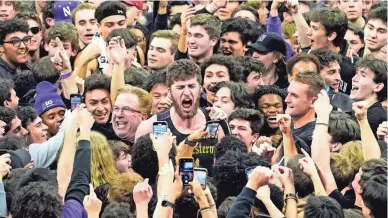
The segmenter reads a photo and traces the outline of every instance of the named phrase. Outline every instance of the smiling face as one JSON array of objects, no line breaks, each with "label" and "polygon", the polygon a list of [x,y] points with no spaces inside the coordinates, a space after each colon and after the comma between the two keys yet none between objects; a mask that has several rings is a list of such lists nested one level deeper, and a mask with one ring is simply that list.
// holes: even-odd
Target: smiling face
[{"label": "smiling face", "polygon": [[27,140],[29,144],[38,143],[40,143],[39,144],[44,142],[47,141],[47,133],[48,127],[43,123],[41,118],[39,117],[38,117],[32,122],[31,122],[27,125],[27,129],[29,133],[27,137]]},{"label": "smiling face", "polygon": [[[37,50],[40,46],[43,36],[42,37],[42,32],[39,25],[35,20],[31,19],[27,19],[26,21],[28,24],[30,29],[28,33],[28,35],[32,37],[31,39],[31,43],[28,46],[29,51],[32,52]],[[33,29],[35,32],[35,29],[39,29],[39,32],[35,33],[32,33],[31,29]]]},{"label": "smiling face", "polygon": [[235,104],[233,102],[231,96],[231,91],[228,87],[224,87],[220,89],[219,89],[217,93],[215,95],[214,102],[214,106],[221,108],[227,115],[229,117],[232,112],[236,110]]},{"label": "smiling face", "polygon": [[262,74],[258,72],[253,71],[253,72],[250,73],[247,78],[247,82],[244,84],[251,90],[255,90],[258,86],[259,88],[260,83],[262,83]]},{"label": "smiling face", "polygon": [[104,18],[102,21],[101,19],[101,21],[99,29],[104,40],[106,40],[111,31],[116,30],[114,29],[126,28],[126,17],[123,15],[115,15]]},{"label": "smiling face", "polygon": [[74,19],[76,28],[78,33],[80,42],[81,42],[85,45],[91,44],[93,36],[95,35],[98,30],[98,25],[97,21],[94,16],[95,10],[89,9],[85,9],[87,10],[81,10],[77,12]]},{"label": "smiling face", "polygon": [[92,114],[94,119],[95,119],[96,123],[104,125],[108,123],[111,112],[111,104],[109,94],[107,90],[101,89],[93,89],[95,90],[88,91],[85,95],[85,104],[88,111]]},{"label": "smiling face", "polygon": [[338,93],[341,80],[340,70],[341,70],[340,66],[338,62],[331,62],[328,66],[322,67],[324,68],[320,70],[320,75],[324,78],[325,82],[326,85],[331,87],[334,89],[334,93]]},{"label": "smiling face", "polygon": [[383,87],[383,84],[376,84],[373,80],[375,76],[375,74],[368,68],[358,68],[355,75],[352,80],[352,88],[349,98],[355,101],[362,101],[367,99],[376,98],[377,98],[377,94],[376,93],[380,91]]},{"label": "smiling face", "polygon": [[[28,48],[26,44],[22,42],[20,42],[20,46],[16,47],[11,42],[9,43],[3,43],[3,46],[4,54],[2,57],[6,62],[12,66],[16,67],[27,62],[28,60]],[[26,34],[28,33],[20,32],[14,32],[16,33],[7,34],[4,41],[22,40],[27,38],[30,37]]]},{"label": "smiling face", "polygon": [[119,138],[130,141],[134,139],[136,131],[139,125],[146,117],[145,115],[140,112],[139,99],[137,95],[130,93],[122,93],[118,95],[113,107],[112,118],[112,123],[114,131]]},{"label": "smiling face", "polygon": [[174,61],[174,54],[171,53],[171,49],[172,43],[170,39],[155,37],[151,42],[148,52],[147,57],[148,55],[148,65],[151,69],[156,70],[163,69],[167,67],[168,65]]},{"label": "smiling face", "polygon": [[226,56],[232,56],[236,57],[240,56],[244,56],[247,49],[240,38],[240,33],[236,32],[227,32],[222,35],[220,42],[220,49],[222,54]]},{"label": "smiling face", "polygon": [[196,59],[199,59],[213,53],[213,48],[217,40],[216,38],[212,39],[210,37],[206,31],[203,27],[204,26],[194,25],[196,26],[191,26],[188,31],[187,39],[188,51],[188,55]]},{"label": "smiling face", "polygon": [[173,106],[178,115],[183,119],[189,119],[193,118],[196,114],[198,110],[201,90],[201,87],[197,80],[196,76],[188,80],[182,81],[175,81],[171,86],[170,91],[173,103]]},{"label": "smiling face", "polygon": [[387,45],[387,24],[385,23],[380,19],[372,19],[368,21],[369,22],[365,25],[364,32],[364,39],[365,45],[370,51],[375,52],[379,51],[382,48],[386,45]]},{"label": "smiling face", "polygon": [[155,84],[152,88],[150,92],[151,98],[152,96],[152,106],[151,110],[152,114],[155,114],[166,110],[169,108],[166,101],[167,95],[168,97],[169,90],[168,86],[164,84]]},{"label": "smiling face", "polygon": [[288,89],[288,94],[285,100],[286,105],[287,103],[287,108],[285,112],[285,113],[290,115],[293,119],[297,119],[304,116],[313,106],[313,100],[309,95],[309,87],[307,84],[299,83],[301,82],[292,81],[289,86]]},{"label": "smiling face", "polygon": [[12,1],[10,1],[0,0],[0,21],[8,20],[14,18],[14,17],[16,14],[16,12],[13,4]]},{"label": "smiling face", "polygon": [[[225,81],[230,81],[229,71],[228,71],[227,67],[221,65],[213,64],[209,66],[205,69],[205,71],[203,85],[208,95],[214,95],[214,93],[210,91],[217,83]],[[213,97],[209,98],[212,99],[212,98]]]},{"label": "smiling face", "polygon": [[276,122],[276,115],[279,114],[283,114],[284,112],[284,107],[283,102],[281,96],[274,94],[265,94],[267,95],[263,95],[259,100],[258,98],[258,109],[263,113],[266,120],[270,128],[278,128],[279,126],[278,122]]},{"label": "smiling face", "polygon": [[13,135],[18,136],[24,138],[26,138],[28,131],[24,128],[23,128],[21,124],[21,120],[16,116],[11,122],[11,126],[9,131],[5,134],[9,135]]},{"label": "smiling face", "polygon": [[346,13],[347,17],[348,20],[353,22],[354,21],[361,17],[363,5],[362,0],[341,0],[340,3],[340,8]]}]

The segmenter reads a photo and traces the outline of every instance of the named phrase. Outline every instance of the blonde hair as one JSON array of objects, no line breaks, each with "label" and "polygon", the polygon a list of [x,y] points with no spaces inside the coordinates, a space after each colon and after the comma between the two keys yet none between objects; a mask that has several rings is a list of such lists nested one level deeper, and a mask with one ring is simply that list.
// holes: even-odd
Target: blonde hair
[{"label": "blonde hair", "polygon": [[78,12],[84,10],[96,10],[97,6],[91,3],[85,3],[78,5],[72,12],[72,22],[75,26],[75,19]]},{"label": "blonde hair", "polygon": [[282,32],[284,36],[285,39],[293,39],[297,29],[296,30],[296,26],[295,21],[287,21],[283,22],[281,26],[282,28]]},{"label": "blonde hair", "polygon": [[91,158],[91,180],[94,187],[97,187],[106,183],[111,184],[115,176],[119,174],[115,167],[113,156],[112,152],[110,148],[107,140],[105,136],[97,132],[92,131],[90,136]]},{"label": "blonde hair", "polygon": [[171,41],[171,45],[170,49],[172,55],[173,54],[176,52],[178,44],[179,38],[179,34],[178,34],[171,30],[158,30],[152,34],[152,39],[157,38],[162,38],[167,39]]},{"label": "blonde hair", "polygon": [[357,172],[361,167],[364,162],[364,159],[362,149],[362,145],[361,141],[351,141],[344,144],[339,152],[340,154],[344,156],[348,159],[350,163],[352,168]]},{"label": "blonde hair", "polygon": [[151,109],[152,99],[150,94],[146,91],[140,88],[128,85],[123,86],[125,87],[119,89],[116,98],[121,94],[125,94],[124,93],[128,94],[132,94],[137,96],[139,100],[139,104],[140,112],[149,116]]}]

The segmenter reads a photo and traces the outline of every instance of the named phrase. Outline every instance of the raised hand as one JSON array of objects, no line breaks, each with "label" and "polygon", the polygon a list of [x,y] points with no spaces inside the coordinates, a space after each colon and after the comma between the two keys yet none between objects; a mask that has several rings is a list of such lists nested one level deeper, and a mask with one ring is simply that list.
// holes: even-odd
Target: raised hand
[{"label": "raised hand", "polygon": [[279,124],[279,127],[282,133],[285,134],[290,134],[291,132],[291,116],[288,114],[277,114],[276,119]]},{"label": "raised hand", "polygon": [[205,109],[209,111],[209,116],[211,120],[220,120],[225,119],[227,118],[227,114],[220,108],[216,107],[208,107]]},{"label": "raised hand", "polygon": [[0,156],[0,175],[1,179],[9,173],[12,168],[10,165],[11,163],[10,154],[7,153]]},{"label": "raised hand", "polygon": [[78,118],[79,124],[81,130],[87,130],[89,131],[92,127],[95,121],[91,113],[85,108],[83,108],[81,107]]},{"label": "raised hand", "polygon": [[329,116],[333,108],[333,107],[330,102],[329,96],[327,94],[325,90],[321,90],[319,94],[318,95],[317,99],[314,103],[314,109],[317,115],[317,117],[325,116]]},{"label": "raised hand", "polygon": [[275,153],[276,152],[276,148],[269,144],[270,143],[265,142],[265,143],[260,144],[258,148],[254,151],[252,148],[252,151],[256,152],[256,153],[264,158],[268,162],[270,162],[272,157]]},{"label": "raised hand", "polygon": [[196,9],[193,7],[188,7],[181,15],[181,24],[182,30],[181,34],[186,35],[187,35],[188,31],[188,30],[190,27],[191,21],[190,19],[194,16],[195,16]]},{"label": "raised hand", "polygon": [[125,45],[124,39],[118,36],[119,37],[114,37],[109,41],[108,50],[108,60],[113,62],[114,64],[118,64],[124,61],[127,55],[127,51]]},{"label": "raised hand", "polygon": [[256,198],[262,201],[270,199],[270,189],[268,185],[267,185],[260,187],[257,191]]},{"label": "raised hand", "polygon": [[192,133],[188,136],[188,140],[192,142],[196,142],[200,141],[205,137],[207,136],[206,128],[206,124],[205,126],[203,126]]},{"label": "raised hand", "polygon": [[367,118],[367,108],[368,110],[367,103],[364,101],[359,101],[361,102],[357,102],[353,103],[352,108],[355,114],[357,120],[359,121],[366,120]]},{"label": "raised hand", "polygon": [[261,187],[269,184],[273,177],[273,171],[270,169],[266,167],[259,166],[255,168],[250,175],[250,177],[246,186],[247,187],[251,189],[256,191],[257,190]]},{"label": "raised hand", "polygon": [[70,64],[70,59],[65,49],[64,49],[63,45],[61,41],[57,36],[55,40],[55,41],[58,47],[58,48],[56,51],[54,56],[50,58],[50,59],[54,66],[58,71],[67,73],[72,71],[71,62]]},{"label": "raised hand", "polygon": [[379,124],[379,126],[377,130],[377,136],[379,140],[384,140],[387,135],[388,131],[388,123],[387,121],[383,121],[383,123]]},{"label": "raised hand", "polygon": [[151,186],[148,183],[148,179],[143,180],[145,181],[139,183],[134,187],[133,194],[134,201],[137,207],[140,206],[147,206],[152,197],[153,194]]},{"label": "raised hand", "polygon": [[298,0],[286,0],[286,4],[285,5],[291,12],[291,13],[295,14],[298,13],[299,5],[299,4]]},{"label": "raised hand", "polygon": [[293,173],[291,169],[286,167],[278,166],[273,168],[276,176],[282,184],[284,187],[292,185],[293,186],[294,186],[294,182]]},{"label": "raised hand", "polygon": [[158,155],[160,155],[164,157],[168,156],[169,153],[171,149],[173,142],[174,141],[176,137],[172,135],[171,130],[170,132],[169,128],[165,134],[160,136],[157,139],[152,132],[151,134],[150,132],[150,137],[152,141],[154,150],[156,151]]},{"label": "raised hand", "polygon": [[87,211],[88,217],[98,217],[100,212],[102,203],[97,197],[94,191],[93,185],[89,183],[90,191],[89,195],[85,196],[83,203],[85,210]]},{"label": "raised hand", "polygon": [[311,177],[315,174],[318,174],[316,167],[314,162],[308,153],[303,149],[301,149],[303,154],[305,155],[305,157],[299,160],[299,166],[303,171],[304,173],[310,177]]},{"label": "raised hand", "polygon": [[75,79],[76,84],[80,94],[83,95],[85,86],[84,83],[85,85],[85,80],[77,76]]}]

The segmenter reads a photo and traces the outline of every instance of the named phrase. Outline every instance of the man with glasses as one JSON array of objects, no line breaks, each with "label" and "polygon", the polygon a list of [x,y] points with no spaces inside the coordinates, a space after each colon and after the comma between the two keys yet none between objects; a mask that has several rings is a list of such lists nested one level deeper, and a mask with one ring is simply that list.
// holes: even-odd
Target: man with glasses
[{"label": "man with glasses", "polygon": [[17,72],[21,72],[23,70],[31,70],[31,66],[29,62],[28,51],[28,46],[31,42],[31,36],[28,35],[29,29],[28,23],[22,20],[18,19],[10,19],[0,23],[0,49],[3,53],[0,59],[0,79],[12,79]]},{"label": "man with glasses", "polygon": [[141,122],[147,119],[151,111],[151,97],[148,92],[144,90],[137,87],[126,85],[125,87],[118,90],[118,94],[116,99],[113,105],[112,114],[112,123],[115,134],[122,140],[129,144],[133,144],[134,142],[136,131],[138,127]]}]

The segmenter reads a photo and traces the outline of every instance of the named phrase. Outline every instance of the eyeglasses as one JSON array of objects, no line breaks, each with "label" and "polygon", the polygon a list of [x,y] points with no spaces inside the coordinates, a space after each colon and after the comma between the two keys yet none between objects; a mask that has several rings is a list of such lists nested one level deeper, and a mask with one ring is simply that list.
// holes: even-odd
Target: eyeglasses
[{"label": "eyeglasses", "polygon": [[31,33],[35,35],[39,33],[41,31],[39,27],[31,27],[30,29]]},{"label": "eyeglasses", "polygon": [[121,107],[123,108],[118,107],[114,107],[113,110],[113,112],[118,113],[121,111],[125,114],[123,115],[130,115],[136,113],[141,113],[140,111],[133,109],[129,107]]},{"label": "eyeglasses", "polygon": [[31,42],[31,37],[26,37],[23,39],[15,39],[7,41],[3,41],[3,43],[12,43],[14,47],[19,47],[21,44],[22,41],[25,45],[29,45]]}]

